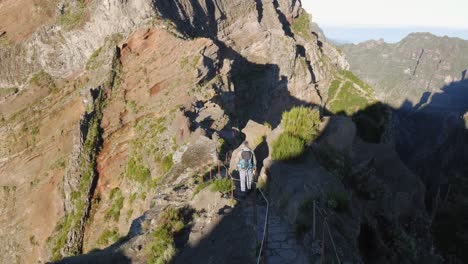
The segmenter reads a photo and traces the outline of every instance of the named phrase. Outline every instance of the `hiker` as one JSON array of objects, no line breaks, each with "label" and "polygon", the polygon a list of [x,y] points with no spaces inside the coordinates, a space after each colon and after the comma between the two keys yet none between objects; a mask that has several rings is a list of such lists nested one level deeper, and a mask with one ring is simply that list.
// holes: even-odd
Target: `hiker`
[{"label": "hiker", "polygon": [[242,193],[245,193],[246,189],[250,190],[252,184],[256,169],[256,162],[254,153],[249,146],[247,141],[244,141],[238,156],[238,162],[237,167],[239,172],[241,189]]}]

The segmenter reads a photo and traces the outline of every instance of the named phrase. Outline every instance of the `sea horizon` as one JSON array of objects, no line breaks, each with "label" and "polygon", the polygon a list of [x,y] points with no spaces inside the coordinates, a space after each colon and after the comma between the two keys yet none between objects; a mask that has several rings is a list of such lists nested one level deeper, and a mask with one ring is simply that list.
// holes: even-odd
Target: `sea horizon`
[{"label": "sea horizon", "polygon": [[441,37],[445,36],[452,37],[457,37],[468,41],[468,28],[431,27],[419,26],[399,26],[377,25],[333,25],[319,24],[320,28],[324,31],[326,37],[332,41],[340,44],[353,43],[355,44],[371,40],[378,40],[382,39],[388,43],[394,43],[398,42],[411,33],[422,32],[427,32]]}]

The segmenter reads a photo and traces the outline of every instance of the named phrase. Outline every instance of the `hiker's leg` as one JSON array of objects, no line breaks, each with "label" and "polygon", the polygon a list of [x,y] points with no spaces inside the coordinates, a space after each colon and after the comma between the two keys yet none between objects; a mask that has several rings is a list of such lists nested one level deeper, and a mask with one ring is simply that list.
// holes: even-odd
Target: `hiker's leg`
[{"label": "hiker's leg", "polygon": [[239,170],[240,180],[241,191],[244,192],[245,192],[246,178],[246,172],[248,171],[240,169],[242,170]]},{"label": "hiker's leg", "polygon": [[246,174],[247,185],[247,189],[251,190],[249,189],[251,189],[252,179],[252,170],[248,170]]}]

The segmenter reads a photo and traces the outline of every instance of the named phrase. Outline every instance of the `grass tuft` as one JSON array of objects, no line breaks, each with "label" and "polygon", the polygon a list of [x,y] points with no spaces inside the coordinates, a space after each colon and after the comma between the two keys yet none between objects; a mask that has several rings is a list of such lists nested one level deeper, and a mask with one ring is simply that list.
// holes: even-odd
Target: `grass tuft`
[{"label": "grass tuft", "polygon": [[272,144],[272,160],[280,160],[284,161],[293,160],[301,157],[305,150],[305,145],[303,140],[287,133],[282,133]]},{"label": "grass tuft", "polygon": [[151,172],[149,168],[145,167],[142,163],[141,158],[136,158],[132,157],[129,161],[127,165],[127,169],[126,174],[130,179],[138,183],[143,184],[148,183],[151,179]]},{"label": "grass tuft", "polygon": [[291,26],[292,30],[295,34],[299,35],[304,38],[307,39],[311,38],[312,36],[310,25],[311,23],[310,18],[308,13],[303,10],[302,10],[301,14],[295,19],[294,20]]},{"label": "grass tuft", "polygon": [[111,207],[106,211],[105,216],[104,216],[106,220],[112,220],[117,222],[119,220],[120,216],[120,212],[123,207],[123,204],[125,199],[120,189],[118,188],[113,188],[110,193],[109,200],[111,204]]},{"label": "grass tuft", "polygon": [[79,1],[75,1],[75,4],[65,3],[64,8],[64,12],[58,18],[58,24],[62,26],[65,30],[71,30],[76,28],[84,23],[86,19],[87,13],[87,7],[85,1],[86,0],[77,0]]},{"label": "grass tuft", "polygon": [[186,223],[185,222],[183,213],[183,209],[177,209],[170,207],[164,210],[161,215],[158,221],[159,226],[155,230],[151,232],[151,241],[147,245],[146,250],[149,256],[148,264],[165,264],[169,263],[171,259],[175,256],[176,252],[176,248],[174,238],[174,236],[181,232],[185,227]]},{"label": "grass tuft", "polygon": [[114,243],[118,240],[120,236],[116,228],[115,228],[111,230],[105,229],[103,232],[99,237],[97,241],[97,245],[100,247],[105,247],[110,245]]},{"label": "grass tuft", "polygon": [[211,191],[216,192],[220,192],[224,194],[228,193],[230,192],[232,187],[236,188],[234,187],[236,186],[232,186],[232,182],[229,178],[225,177],[227,178],[218,179],[214,180],[211,189]]},{"label": "grass tuft", "polygon": [[320,123],[320,115],[319,110],[308,107],[302,106],[297,107],[293,107],[290,111],[282,113],[282,119],[281,123],[285,131],[291,135],[297,137],[301,139],[307,143],[311,142],[318,134],[318,126]]}]

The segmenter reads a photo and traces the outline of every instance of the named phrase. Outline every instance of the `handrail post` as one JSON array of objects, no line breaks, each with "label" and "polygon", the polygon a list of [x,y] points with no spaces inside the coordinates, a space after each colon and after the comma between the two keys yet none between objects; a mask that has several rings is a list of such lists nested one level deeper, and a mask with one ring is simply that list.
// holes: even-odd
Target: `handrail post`
[{"label": "handrail post", "polygon": [[231,179],[231,199],[234,200],[234,181],[232,177],[230,177]]},{"label": "handrail post", "polygon": [[322,264],[324,263],[325,253],[325,227],[327,224],[327,219],[325,216],[324,220],[322,230],[323,228],[322,233],[322,242],[321,255],[321,259],[320,263]]}]

